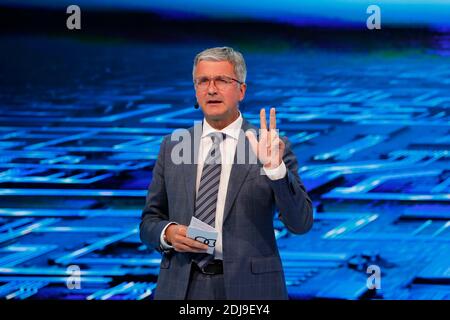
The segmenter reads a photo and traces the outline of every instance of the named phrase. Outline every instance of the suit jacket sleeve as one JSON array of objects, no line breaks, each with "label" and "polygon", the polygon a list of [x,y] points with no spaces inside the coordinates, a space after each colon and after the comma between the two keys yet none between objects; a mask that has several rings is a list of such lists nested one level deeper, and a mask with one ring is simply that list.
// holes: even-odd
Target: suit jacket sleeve
[{"label": "suit jacket sleeve", "polygon": [[285,137],[283,139],[286,145],[283,160],[287,169],[287,173],[284,178],[277,180],[270,180],[270,183],[274,192],[275,201],[280,213],[279,218],[292,233],[301,234],[308,232],[312,228],[313,222],[313,208],[312,203],[298,174],[298,163],[295,155],[292,151],[290,142]]},{"label": "suit jacket sleeve", "polygon": [[142,242],[150,248],[158,250],[159,252],[163,251],[160,242],[161,233],[165,227],[169,223],[168,210],[168,203],[164,177],[164,171],[165,151],[167,138],[166,136],[161,144],[159,154],[153,170],[153,175],[151,183],[149,187],[146,199],[146,203],[142,213],[140,227],[140,238]]}]

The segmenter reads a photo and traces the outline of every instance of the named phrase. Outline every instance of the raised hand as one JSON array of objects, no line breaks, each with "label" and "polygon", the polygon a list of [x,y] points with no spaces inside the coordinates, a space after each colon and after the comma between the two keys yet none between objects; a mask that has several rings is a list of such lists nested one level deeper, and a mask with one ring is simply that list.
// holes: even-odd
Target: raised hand
[{"label": "raised hand", "polygon": [[285,144],[278,134],[278,130],[276,128],[276,112],[275,108],[270,108],[270,116],[269,129],[267,128],[266,117],[266,113],[264,107],[260,111],[260,127],[259,142],[254,133],[250,131],[246,131],[246,137],[248,138],[253,151],[257,156],[259,160],[264,166],[267,169],[275,169],[281,164],[285,148]]}]

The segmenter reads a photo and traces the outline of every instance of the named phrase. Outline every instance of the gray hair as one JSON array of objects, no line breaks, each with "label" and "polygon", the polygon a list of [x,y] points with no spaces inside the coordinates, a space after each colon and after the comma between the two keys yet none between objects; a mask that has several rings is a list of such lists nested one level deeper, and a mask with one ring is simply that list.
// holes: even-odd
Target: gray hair
[{"label": "gray hair", "polygon": [[197,54],[194,60],[193,71],[193,78],[195,77],[195,73],[196,67],[199,62],[203,60],[208,61],[229,61],[233,65],[235,74],[236,74],[238,80],[245,83],[247,71],[245,62],[242,54],[230,47],[216,47],[207,49]]}]

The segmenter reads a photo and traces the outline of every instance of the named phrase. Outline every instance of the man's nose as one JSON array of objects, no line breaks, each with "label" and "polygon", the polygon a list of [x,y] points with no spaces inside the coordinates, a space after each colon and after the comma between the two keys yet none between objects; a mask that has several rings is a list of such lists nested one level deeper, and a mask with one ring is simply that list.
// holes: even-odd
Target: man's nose
[{"label": "man's nose", "polygon": [[215,85],[215,82],[214,81],[210,81],[210,83],[208,85],[208,93],[209,95],[213,95],[217,93],[217,89]]}]

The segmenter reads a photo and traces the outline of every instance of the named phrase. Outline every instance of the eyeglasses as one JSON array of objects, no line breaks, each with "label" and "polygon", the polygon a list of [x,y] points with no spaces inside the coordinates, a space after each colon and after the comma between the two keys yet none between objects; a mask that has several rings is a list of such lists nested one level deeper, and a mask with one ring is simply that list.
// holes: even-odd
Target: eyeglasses
[{"label": "eyeglasses", "polygon": [[211,79],[214,83],[214,85],[218,90],[223,90],[229,87],[233,82],[234,81],[240,84],[244,83],[234,78],[222,75],[223,76],[217,76],[212,78],[206,77],[201,77],[194,80],[194,84],[197,89],[200,90],[206,90],[209,86]]}]

